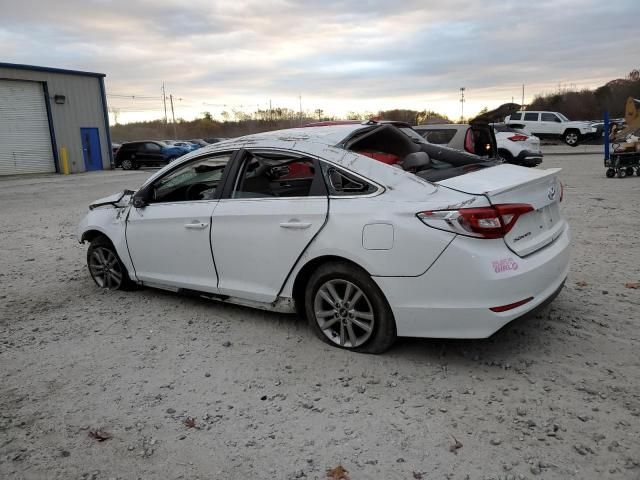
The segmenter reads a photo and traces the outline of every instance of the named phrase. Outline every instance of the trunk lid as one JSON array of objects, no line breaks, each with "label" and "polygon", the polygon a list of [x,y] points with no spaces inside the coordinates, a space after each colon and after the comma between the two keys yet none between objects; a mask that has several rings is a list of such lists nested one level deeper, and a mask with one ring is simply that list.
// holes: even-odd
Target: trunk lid
[{"label": "trunk lid", "polygon": [[519,256],[523,257],[532,253],[551,243],[560,236],[567,224],[560,214],[559,205],[562,187],[557,177],[560,168],[541,170],[531,169],[508,164],[504,164],[440,181],[438,184],[461,192],[478,195],[483,195],[493,204],[530,204],[534,210],[520,216],[516,223],[504,238],[506,245]]}]

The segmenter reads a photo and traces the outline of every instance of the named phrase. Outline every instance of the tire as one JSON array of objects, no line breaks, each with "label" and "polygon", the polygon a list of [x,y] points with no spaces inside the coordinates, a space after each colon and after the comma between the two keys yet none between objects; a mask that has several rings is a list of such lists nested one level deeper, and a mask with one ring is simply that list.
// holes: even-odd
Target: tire
[{"label": "tire", "polygon": [[577,147],[580,142],[580,134],[578,130],[572,130],[574,129],[570,130],[567,130],[563,135],[563,139],[566,144],[572,147]]},{"label": "tire", "polygon": [[123,159],[121,163],[121,166],[123,170],[130,170],[134,168],[135,168],[135,162],[131,159]]},{"label": "tire", "polygon": [[87,254],[87,265],[91,276],[98,287],[110,290],[132,290],[135,286],[128,275],[126,268],[120,259],[113,245],[105,236],[100,236],[91,241]]},{"label": "tire", "polygon": [[618,170],[617,174],[619,178],[623,178],[626,177],[627,173],[625,168],[622,168]]},{"label": "tire", "polygon": [[608,178],[612,178],[614,177],[616,172],[615,171],[613,168],[610,168],[606,170],[606,177]]},{"label": "tire", "polygon": [[503,149],[499,149],[501,150],[498,150],[498,157],[503,160],[504,163],[513,163],[513,158],[512,154],[508,151]]},{"label": "tire", "polygon": [[[304,298],[306,315],[312,329],[318,338],[332,346],[362,353],[378,354],[388,350],[396,340],[396,327],[392,312],[382,292],[369,275],[361,269],[346,263],[332,262],[320,266],[311,276],[306,286]],[[318,316],[316,312],[322,312],[324,316]]]},{"label": "tire", "polygon": [[633,176],[634,172],[634,171],[633,167],[628,167],[627,166],[626,171],[627,176]]}]

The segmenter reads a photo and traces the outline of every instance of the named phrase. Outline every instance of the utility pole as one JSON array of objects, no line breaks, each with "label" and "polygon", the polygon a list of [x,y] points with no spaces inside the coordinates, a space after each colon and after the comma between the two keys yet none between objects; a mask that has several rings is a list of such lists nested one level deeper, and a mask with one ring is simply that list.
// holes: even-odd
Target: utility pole
[{"label": "utility pole", "polygon": [[522,99],[521,110],[524,110],[524,102],[525,90],[525,86],[523,83],[522,88]]},{"label": "utility pole", "polygon": [[177,139],[176,123],[175,118],[173,101],[172,94],[170,94],[170,101],[172,117],[173,121],[174,139],[178,140]]},{"label": "utility pole", "polygon": [[272,102],[270,98],[269,101],[269,121],[271,124],[273,119],[272,114]]},{"label": "utility pole", "polygon": [[464,120],[464,104],[465,100],[464,93],[466,89],[465,87],[461,87],[460,89],[461,99],[460,97],[461,109],[461,122],[465,121]]},{"label": "utility pole", "polygon": [[302,126],[302,104],[301,95],[299,95],[299,118],[300,126]]},{"label": "utility pole", "polygon": [[166,102],[165,85],[163,81],[162,83],[162,95],[164,107],[164,120],[165,126],[167,123],[167,107]]}]

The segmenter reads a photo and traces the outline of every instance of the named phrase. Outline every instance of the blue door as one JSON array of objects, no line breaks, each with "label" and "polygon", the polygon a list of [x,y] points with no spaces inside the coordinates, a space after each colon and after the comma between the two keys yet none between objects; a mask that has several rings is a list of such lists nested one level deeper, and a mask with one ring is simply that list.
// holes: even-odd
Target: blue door
[{"label": "blue door", "polygon": [[86,171],[101,170],[103,168],[100,144],[99,133],[97,128],[81,128],[81,133],[83,153],[84,163]]}]

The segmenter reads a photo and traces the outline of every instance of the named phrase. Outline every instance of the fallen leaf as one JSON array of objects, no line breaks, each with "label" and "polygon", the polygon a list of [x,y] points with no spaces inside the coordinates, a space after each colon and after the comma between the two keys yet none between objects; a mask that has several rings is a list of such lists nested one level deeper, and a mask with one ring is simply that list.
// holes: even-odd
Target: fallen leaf
[{"label": "fallen leaf", "polygon": [[112,438],[111,434],[101,429],[98,429],[94,430],[90,430],[89,433],[89,437],[94,439],[100,442],[102,442]]},{"label": "fallen leaf", "polygon": [[452,434],[451,436],[454,441],[449,447],[449,450],[455,454],[457,454],[457,450],[463,447],[463,444],[456,439]]},{"label": "fallen leaf", "polygon": [[578,281],[577,283],[576,281],[576,286],[580,287],[580,288],[588,286],[588,283],[584,281]]},{"label": "fallen leaf", "polygon": [[191,417],[187,417],[184,421],[185,426],[188,428],[197,428],[195,418]]},{"label": "fallen leaf", "polygon": [[625,284],[625,288],[634,289],[640,289],[640,283],[632,282],[630,282]]},{"label": "fallen leaf", "polygon": [[330,480],[349,480],[348,472],[342,465],[338,465],[337,467],[327,470],[327,478]]}]

